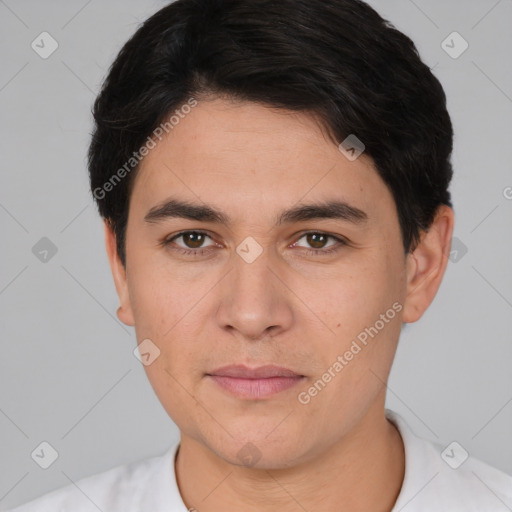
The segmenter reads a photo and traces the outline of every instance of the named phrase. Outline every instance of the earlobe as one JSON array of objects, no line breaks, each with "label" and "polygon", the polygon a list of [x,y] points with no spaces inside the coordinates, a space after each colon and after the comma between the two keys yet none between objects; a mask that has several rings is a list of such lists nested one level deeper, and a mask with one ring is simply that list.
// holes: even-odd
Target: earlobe
[{"label": "earlobe", "polygon": [[130,301],[126,270],[120,259],[118,254],[115,233],[106,220],[104,220],[105,244],[115,286],[120,302],[120,306],[117,311],[117,315],[120,321],[130,326],[134,326],[134,319]]},{"label": "earlobe", "polygon": [[447,266],[454,224],[454,211],[449,207],[443,204],[438,210],[431,226],[427,231],[422,232],[420,241],[414,250],[407,255],[407,286],[403,317],[404,322],[411,323],[420,319],[433,300],[439,288]]}]

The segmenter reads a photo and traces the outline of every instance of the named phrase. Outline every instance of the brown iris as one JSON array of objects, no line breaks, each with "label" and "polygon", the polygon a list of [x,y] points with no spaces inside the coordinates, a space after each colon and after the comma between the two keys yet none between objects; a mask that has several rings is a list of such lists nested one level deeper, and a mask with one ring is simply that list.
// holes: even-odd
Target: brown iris
[{"label": "brown iris", "polygon": [[327,242],[328,236],[324,234],[318,233],[310,233],[306,235],[307,239],[307,242],[314,248],[319,249],[323,248],[326,242]]},{"label": "brown iris", "polygon": [[190,233],[186,233],[182,234],[183,240],[187,246],[188,247],[193,249],[198,248],[202,247],[201,246],[204,242],[205,234],[197,232],[188,232]]}]

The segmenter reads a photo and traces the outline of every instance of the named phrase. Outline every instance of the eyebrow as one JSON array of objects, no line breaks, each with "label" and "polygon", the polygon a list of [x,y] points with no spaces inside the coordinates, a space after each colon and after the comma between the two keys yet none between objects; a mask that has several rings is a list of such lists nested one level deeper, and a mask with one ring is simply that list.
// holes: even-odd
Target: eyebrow
[{"label": "eyebrow", "polygon": [[[282,212],[274,219],[276,225],[316,219],[332,219],[345,221],[355,224],[362,224],[367,222],[369,218],[366,212],[343,201],[337,200],[332,200],[319,203],[302,204]],[[150,209],[143,219],[147,222],[156,223],[171,218],[182,218],[200,222],[209,222],[230,225],[231,221],[230,217],[221,211],[211,206],[192,203],[175,199],[170,199]]]}]

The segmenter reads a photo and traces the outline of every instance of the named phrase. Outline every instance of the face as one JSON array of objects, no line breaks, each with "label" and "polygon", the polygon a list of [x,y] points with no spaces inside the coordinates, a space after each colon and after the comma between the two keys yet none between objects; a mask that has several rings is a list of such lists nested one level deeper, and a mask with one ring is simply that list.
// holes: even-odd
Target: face
[{"label": "face", "polygon": [[[389,374],[404,315],[418,307],[407,303],[415,267],[404,253],[396,208],[391,194],[366,155],[351,161],[328,139],[313,118],[305,114],[280,111],[245,102],[235,103],[218,99],[199,102],[145,158],[134,182],[126,234],[126,273],[117,262],[116,284],[121,300],[120,319],[135,326],[138,344],[147,338],[157,358],[144,368],[159,399],[182,433],[231,463],[239,465],[244,449],[258,453],[260,467],[275,468],[307,460],[322,453],[348,433],[372,408],[382,406],[384,382]],[[219,368],[237,364],[252,369],[273,364],[294,373],[276,370],[275,377],[243,379],[220,375]]]}]

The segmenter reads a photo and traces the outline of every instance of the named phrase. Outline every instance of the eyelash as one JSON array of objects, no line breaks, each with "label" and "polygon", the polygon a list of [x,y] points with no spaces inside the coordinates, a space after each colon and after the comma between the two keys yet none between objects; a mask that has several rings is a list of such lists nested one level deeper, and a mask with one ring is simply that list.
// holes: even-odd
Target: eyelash
[{"label": "eyelash", "polygon": [[[321,231],[309,231],[304,233],[303,233],[297,241],[298,241],[309,234],[314,234],[326,236],[329,239],[335,240],[339,244],[327,249],[314,249],[302,248],[306,253],[307,255],[314,256],[326,256],[338,252],[343,246],[347,246],[348,244],[344,239]],[[172,242],[185,234],[193,233],[207,236],[207,237],[211,238],[206,232],[194,230],[186,230],[188,231],[183,231],[169,238],[164,239],[161,243],[162,246],[169,247],[173,250],[185,255],[202,256],[206,253],[210,252],[209,248],[189,249],[185,249],[181,247],[171,247]]]}]

